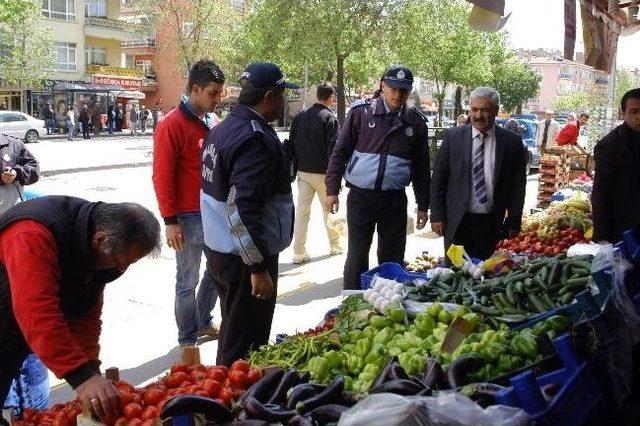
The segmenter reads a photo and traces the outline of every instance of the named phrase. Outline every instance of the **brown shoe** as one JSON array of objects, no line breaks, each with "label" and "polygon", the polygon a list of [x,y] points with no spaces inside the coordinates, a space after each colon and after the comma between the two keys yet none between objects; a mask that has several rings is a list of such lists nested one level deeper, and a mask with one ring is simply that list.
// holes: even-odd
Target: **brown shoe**
[{"label": "brown shoe", "polygon": [[219,328],[215,325],[213,325],[205,329],[198,331],[198,335],[197,333],[198,338],[209,338],[210,340],[215,339],[219,336]]}]

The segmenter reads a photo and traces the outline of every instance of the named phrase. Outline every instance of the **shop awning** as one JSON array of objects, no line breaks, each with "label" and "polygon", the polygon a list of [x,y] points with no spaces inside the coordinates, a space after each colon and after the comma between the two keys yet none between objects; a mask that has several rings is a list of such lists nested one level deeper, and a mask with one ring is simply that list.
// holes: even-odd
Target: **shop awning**
[{"label": "shop awning", "polygon": [[94,93],[126,92],[126,91],[122,86],[116,85],[90,84],[64,83],[56,83],[52,88],[53,91],[71,92]]},{"label": "shop awning", "polygon": [[143,92],[137,91],[121,90],[123,91],[111,91],[111,94],[118,98],[127,99],[132,99],[141,100],[145,99],[145,95]]}]

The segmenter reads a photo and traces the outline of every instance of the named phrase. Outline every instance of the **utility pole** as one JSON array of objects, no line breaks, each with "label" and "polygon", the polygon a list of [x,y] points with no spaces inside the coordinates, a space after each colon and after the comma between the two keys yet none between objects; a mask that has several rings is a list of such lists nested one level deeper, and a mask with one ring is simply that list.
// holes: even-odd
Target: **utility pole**
[{"label": "utility pole", "polygon": [[615,53],[614,53],[608,81],[607,92],[606,124],[606,134],[613,128],[616,117],[617,108],[615,104],[616,77],[617,57],[617,47]]}]

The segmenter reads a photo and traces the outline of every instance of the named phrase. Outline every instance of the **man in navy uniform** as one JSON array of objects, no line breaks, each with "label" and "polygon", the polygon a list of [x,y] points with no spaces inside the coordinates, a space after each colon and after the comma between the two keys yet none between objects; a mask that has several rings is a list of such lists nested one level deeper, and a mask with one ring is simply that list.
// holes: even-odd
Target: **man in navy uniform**
[{"label": "man in navy uniform", "polygon": [[201,206],[207,269],[219,292],[222,317],[218,346],[217,363],[227,365],[240,358],[246,357],[249,350],[267,343],[276,300],[278,271],[278,254],[292,243],[294,209],[288,169],[281,143],[275,131],[268,123],[278,118],[285,102],[284,93],[286,88],[298,88],[286,81],[280,69],[273,63],[252,63],[243,73],[240,81],[241,89],[237,105],[226,119],[209,133],[202,147],[202,181]]},{"label": "man in navy uniform", "polygon": [[403,263],[406,240],[407,202],[405,187],[412,181],[417,207],[417,228],[422,229],[426,224],[429,201],[430,175],[426,117],[415,107],[409,108],[406,103],[412,88],[413,78],[411,70],[402,66],[388,68],[381,82],[382,95],[352,107],[343,125],[335,148],[329,162],[326,177],[327,194],[326,209],[332,213],[338,210],[338,196],[343,176],[350,190],[347,199],[348,245],[347,258],[344,269],[344,280],[343,285],[345,289],[360,289],[360,274],[368,269],[369,252],[376,226],[378,234],[378,261]]}]

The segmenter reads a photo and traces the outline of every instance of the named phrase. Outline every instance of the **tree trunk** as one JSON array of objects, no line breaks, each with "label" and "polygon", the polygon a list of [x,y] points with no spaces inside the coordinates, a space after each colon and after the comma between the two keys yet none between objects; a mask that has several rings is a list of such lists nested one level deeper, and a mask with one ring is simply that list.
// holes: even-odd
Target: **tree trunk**
[{"label": "tree trunk", "polygon": [[516,109],[516,113],[518,114],[522,114],[522,104],[519,104]]},{"label": "tree trunk", "polygon": [[343,124],[345,117],[345,97],[344,74],[344,55],[338,53],[336,60],[337,60],[336,65],[337,65],[336,70],[337,85],[336,89],[337,93],[337,111],[339,123]]},{"label": "tree trunk", "polygon": [[462,88],[459,84],[456,89],[455,95],[454,114],[454,119],[455,119],[462,114]]}]

